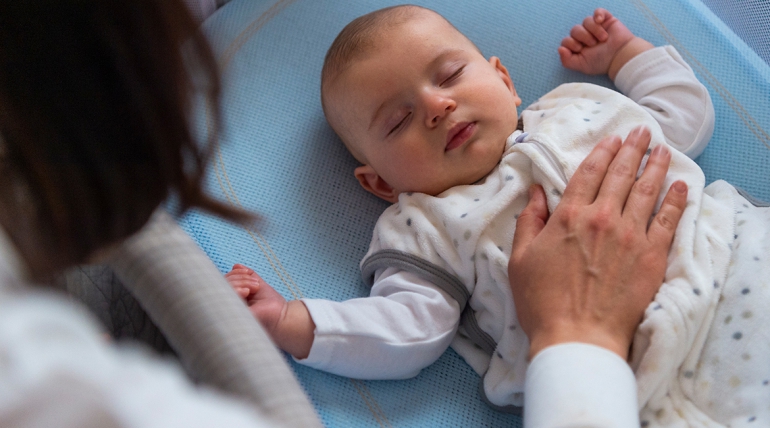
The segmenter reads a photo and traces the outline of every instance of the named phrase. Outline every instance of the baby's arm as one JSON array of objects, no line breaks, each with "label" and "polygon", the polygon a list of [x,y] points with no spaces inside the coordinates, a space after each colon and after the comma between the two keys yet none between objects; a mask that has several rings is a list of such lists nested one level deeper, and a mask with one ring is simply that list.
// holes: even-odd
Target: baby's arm
[{"label": "baby's arm", "polygon": [[337,302],[323,299],[303,299],[313,317],[316,327],[314,343],[308,359],[299,362],[307,366],[339,375],[362,379],[403,379],[416,376],[423,368],[431,364],[442,355],[454,337],[460,320],[460,309],[458,303],[445,292],[419,275],[391,267],[376,271],[370,296]]},{"label": "baby's arm", "polygon": [[692,158],[698,157],[708,143],[714,130],[714,110],[708,90],[697,78],[690,67],[673,47],[667,46],[656,48],[646,41],[633,35],[619,20],[603,9],[596,9],[593,16],[587,17],[581,25],[573,27],[570,37],[565,38],[558,50],[563,64],[567,68],[590,74],[607,73],[620,91],[643,107],[660,125],[668,144]]},{"label": "baby's arm", "polygon": [[307,358],[313,343],[315,326],[305,305],[300,300],[287,301],[250,268],[240,264],[234,264],[233,269],[224,276],[238,295],[245,301],[253,315],[262,325],[278,347],[299,359]]},{"label": "baby's arm", "polygon": [[582,24],[573,27],[569,36],[563,39],[561,45],[558,49],[562,64],[566,68],[582,72],[586,74],[607,74],[614,81],[619,70],[630,60],[641,53],[654,48],[652,44],[645,40],[636,36],[620,21],[605,9],[597,8],[592,16],[585,18]]},{"label": "baby's arm", "polygon": [[[371,296],[339,302],[320,299],[307,299],[288,302],[270,287],[252,270],[242,265],[235,265],[226,277],[233,288],[247,303],[250,309],[280,348],[290,353],[304,365],[343,376],[365,379],[399,379],[413,377],[423,368],[436,360],[448,347],[458,327],[460,315],[459,306],[454,299],[417,275],[390,268],[376,274]],[[297,343],[291,342],[295,335],[306,337]]]}]

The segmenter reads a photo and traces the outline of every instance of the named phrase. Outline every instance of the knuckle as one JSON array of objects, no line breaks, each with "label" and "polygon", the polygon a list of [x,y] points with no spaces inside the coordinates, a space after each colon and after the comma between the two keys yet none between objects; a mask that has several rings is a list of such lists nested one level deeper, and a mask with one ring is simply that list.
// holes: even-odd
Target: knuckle
[{"label": "knuckle", "polygon": [[629,164],[625,162],[618,162],[612,164],[609,169],[608,173],[616,176],[627,177],[631,176],[635,174],[635,170],[633,170]]},{"label": "knuckle", "polygon": [[596,231],[608,230],[614,227],[613,222],[613,218],[614,216],[612,207],[607,205],[599,206],[591,217],[588,222],[589,227],[593,230]]},{"label": "knuckle", "polygon": [[588,157],[580,166],[581,171],[587,175],[598,175],[602,172],[602,168],[601,164],[597,161]]},{"label": "knuckle", "polygon": [[666,210],[661,210],[655,217],[655,222],[660,226],[666,230],[673,231],[676,229],[677,224],[676,220],[672,214]]},{"label": "knuckle", "polygon": [[659,189],[656,185],[648,180],[638,180],[634,186],[634,192],[642,196],[649,197],[656,197],[658,193]]},{"label": "knuckle", "polygon": [[580,215],[580,211],[581,211],[579,207],[571,204],[560,205],[559,213],[559,217],[564,224],[570,225],[575,223]]},{"label": "knuckle", "polygon": [[677,194],[673,192],[668,192],[664,201],[664,206],[670,206],[674,210],[680,213],[684,211],[687,205],[687,196],[683,194]]},{"label": "knuckle", "polygon": [[623,229],[619,236],[620,244],[622,248],[632,248],[636,247],[636,243],[637,235],[636,230],[630,227],[628,227]]}]

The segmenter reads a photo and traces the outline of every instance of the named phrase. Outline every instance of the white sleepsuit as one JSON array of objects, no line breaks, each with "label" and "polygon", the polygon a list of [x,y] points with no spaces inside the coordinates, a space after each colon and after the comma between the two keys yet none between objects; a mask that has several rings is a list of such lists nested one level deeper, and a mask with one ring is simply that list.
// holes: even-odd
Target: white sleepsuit
[{"label": "white sleepsuit", "polygon": [[[761,233],[767,235],[768,211],[752,207],[731,186],[719,181],[704,189],[704,177],[697,165],[683,154],[698,155],[713,131],[713,110],[707,92],[673,48],[661,46],[636,57],[619,72],[615,84],[632,99],[605,88],[587,84],[565,84],[552,91],[522,112],[525,132],[517,131],[509,137],[501,163],[480,183],[455,187],[435,197],[422,194],[405,194],[383,213],[375,228],[370,249],[361,264],[365,280],[373,283],[371,297],[340,302],[304,299],[317,327],[313,347],[303,364],[350,377],[378,379],[411,377],[436,359],[450,343],[483,378],[483,393],[491,404],[502,407],[522,405],[528,353],[527,338],[518,326],[506,270],[517,215],[527,203],[527,190],[532,183],[543,184],[551,211],[557,204],[569,178],[598,140],[609,134],[624,136],[641,123],[652,129],[652,146],[668,143],[681,151],[672,151],[672,163],[664,188],[680,178],[689,184],[688,203],[671,250],[666,281],[648,311],[635,339],[631,364],[635,371],[643,426],[683,426],[700,420],[704,426],[768,417],[769,389],[749,383],[757,376],[770,377],[770,347],[766,339],[756,344],[750,337],[763,334],[757,327],[763,318],[754,299],[739,299],[749,294],[765,303],[770,295],[767,285],[743,283],[769,277],[768,252],[757,249],[737,262],[740,228],[753,227],[751,246],[761,245]],[[751,262],[753,270],[734,271],[736,264]],[[734,348],[744,344],[745,351],[740,357],[732,354]],[[744,364],[740,367],[726,366],[725,359]]]}]

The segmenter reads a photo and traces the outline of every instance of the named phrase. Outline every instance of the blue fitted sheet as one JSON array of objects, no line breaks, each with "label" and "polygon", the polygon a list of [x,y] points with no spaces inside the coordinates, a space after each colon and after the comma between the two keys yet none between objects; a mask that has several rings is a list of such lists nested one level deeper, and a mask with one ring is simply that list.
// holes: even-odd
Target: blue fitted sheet
[{"label": "blue fitted sheet", "polygon": [[[224,70],[224,129],[218,154],[207,184],[213,194],[261,214],[263,220],[256,228],[247,230],[195,212],[181,219],[181,224],[225,273],[236,261],[253,267],[285,297],[308,297],[341,300],[368,295],[359,275],[358,262],[367,250],[372,226],[386,205],[361,189],[351,174],[356,164],[324,121],[319,100],[319,74],[325,51],[340,29],[354,17],[397,2],[366,0],[319,1],[315,0],[277,1],[233,0],[203,24]],[[546,0],[482,0],[471,2],[434,0],[414,2],[442,13],[477,44],[486,55],[498,55],[509,70],[525,106],[563,81],[586,81],[612,86],[608,78],[584,76],[561,68],[556,50],[568,30],[599,6],[608,8],[638,35],[657,45],[674,44],[709,89],[716,109],[716,129],[710,145],[697,160],[706,173],[707,182],[723,178],[763,200],[770,200],[770,67],[698,0],[620,0],[605,2]],[[450,349],[416,378],[402,381],[356,381],[291,364],[327,427],[453,426],[520,426],[520,418],[489,410],[478,398],[478,376]],[[207,111],[200,108],[198,125],[205,132]]]}]

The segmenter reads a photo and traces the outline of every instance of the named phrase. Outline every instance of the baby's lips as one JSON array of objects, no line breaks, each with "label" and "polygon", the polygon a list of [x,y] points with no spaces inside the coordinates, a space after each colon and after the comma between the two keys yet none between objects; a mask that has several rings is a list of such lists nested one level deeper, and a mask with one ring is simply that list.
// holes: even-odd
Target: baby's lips
[{"label": "baby's lips", "polygon": [[472,136],[475,131],[475,122],[460,122],[451,128],[447,136],[447,140],[445,148],[446,152],[461,146]]}]

